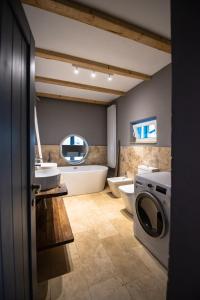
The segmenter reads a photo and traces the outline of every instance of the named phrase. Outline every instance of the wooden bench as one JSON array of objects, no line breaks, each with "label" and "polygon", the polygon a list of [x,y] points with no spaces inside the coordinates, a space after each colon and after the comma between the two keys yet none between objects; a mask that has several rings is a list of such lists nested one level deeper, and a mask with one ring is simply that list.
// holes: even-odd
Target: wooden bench
[{"label": "wooden bench", "polygon": [[37,246],[37,250],[40,251],[48,249],[70,243],[74,241],[74,238],[70,224],[63,200],[61,196],[66,195],[67,191],[66,186],[62,185],[62,186],[52,190],[44,192],[40,192],[40,193],[36,195],[37,206],[36,211],[36,232]]}]

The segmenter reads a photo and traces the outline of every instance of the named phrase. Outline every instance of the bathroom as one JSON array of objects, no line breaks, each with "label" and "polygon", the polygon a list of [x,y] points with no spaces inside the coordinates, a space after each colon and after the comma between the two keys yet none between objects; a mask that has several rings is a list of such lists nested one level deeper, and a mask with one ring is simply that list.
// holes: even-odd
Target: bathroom
[{"label": "bathroom", "polygon": [[[161,171],[170,172],[171,166],[171,54],[165,53],[151,54],[151,59],[158,59],[157,65],[149,61],[146,69],[152,74],[151,78],[142,82],[138,79],[112,75],[112,81],[107,80],[106,75],[96,71],[95,76],[91,71],[80,67],[76,69],[73,65],[36,56],[36,90],[37,94],[36,107],[40,141],[43,162],[56,163],[61,174],[61,182],[66,184],[68,195],[64,198],[64,204],[74,238],[73,242],[62,246],[40,251],[38,255],[38,268],[39,286],[46,299],[66,299],[97,299],[120,298],[131,299],[135,297],[145,299],[164,299],[166,295],[167,276],[166,265],[163,267],[134,236],[132,209],[133,201],[127,206],[118,188],[118,196],[114,193],[109,183],[112,178],[127,177],[126,181],[119,181],[119,185],[125,184],[133,185],[136,175],[142,166],[154,168],[153,171]],[[89,97],[91,92],[64,86],[64,82],[59,82],[60,86],[45,82],[44,77],[70,81],[126,91],[122,96],[93,92],[93,98],[98,99],[100,103],[84,103],[84,98]],[[131,123],[136,122],[148,122],[150,117],[155,124],[156,140],[150,141],[132,141]],[[36,14],[39,10],[30,6],[24,6],[30,24],[36,39],[47,35],[46,29],[37,31],[43,24],[48,23],[50,16],[55,23],[52,16],[41,10],[36,22]],[[72,92],[82,98],[82,102],[59,99],[56,95],[67,95]],[[49,267],[50,261],[57,266],[58,273],[48,274],[45,262]],[[75,30],[68,29],[68,34],[72,31],[75,37],[80,34],[81,26]],[[90,58],[95,58],[98,44],[93,47],[94,54],[90,54]],[[62,30],[60,23],[56,30],[62,31],[65,24],[63,19]],[[35,146],[36,158],[39,158],[38,145]],[[129,45],[125,45],[120,51],[127,51]],[[59,45],[56,49],[48,47],[61,53]],[[37,46],[46,49],[45,43]],[[145,63],[140,63],[146,73]],[[112,42],[106,49],[112,49]],[[125,89],[125,84],[131,86]],[[43,230],[38,225],[38,231]],[[119,53],[112,56],[117,58]],[[106,50],[102,50],[104,56]],[[51,94],[55,95],[54,100]],[[62,267],[59,268],[62,260]],[[106,97],[111,98],[106,101]],[[124,252],[124,257],[120,254]],[[58,36],[58,45],[60,41]]]},{"label": "bathroom", "polygon": [[[1,125],[2,147],[2,170],[7,172],[1,183],[1,200],[7,195],[8,201],[0,201],[1,238],[0,243],[0,264],[2,272],[2,281],[0,275],[0,299],[65,300],[122,300],[147,300],[182,299],[193,290],[194,299],[198,299],[198,285],[195,279],[195,270],[190,265],[197,260],[198,246],[188,260],[185,252],[192,252],[193,236],[188,233],[194,229],[192,223],[186,227],[185,216],[197,215],[194,208],[187,209],[188,196],[196,199],[195,191],[188,192],[187,181],[192,184],[193,170],[198,170],[192,157],[186,160],[184,154],[194,152],[194,160],[197,152],[182,140],[182,133],[196,132],[191,122],[185,127],[185,109],[192,110],[188,120],[192,121],[198,108],[187,107],[187,86],[179,83],[185,79],[180,71],[179,44],[183,44],[181,30],[174,24],[185,17],[177,13],[177,4],[170,5],[170,1],[159,2],[137,1],[109,1],[89,0],[65,1],[3,0],[1,42],[3,51],[0,52],[1,88],[5,107],[2,111]],[[175,40],[171,46],[171,27]],[[184,179],[183,168],[189,170]],[[189,237],[187,244],[183,232]],[[187,64],[182,57],[181,65]],[[182,106],[178,105],[182,96]]]},{"label": "bathroom", "polygon": [[[68,190],[68,195],[65,199],[65,205],[74,237],[74,242],[67,246],[67,250],[70,268],[70,272],[61,276],[56,276],[47,282],[43,281],[40,286],[45,290],[47,299],[51,295],[56,298],[64,297],[66,288],[70,299],[79,299],[80,295],[84,294],[83,299],[89,299],[90,294],[96,299],[109,299],[105,297],[115,297],[128,299],[136,294],[138,298],[147,299],[164,299],[166,291],[167,276],[166,270],[155,261],[151,254],[146,251],[133,236],[133,220],[122,199],[116,198],[107,187],[104,191],[106,171],[96,170],[98,166],[110,166],[110,171],[113,177],[116,170],[116,154],[111,153],[111,159],[109,163],[107,155],[109,145],[112,141],[107,140],[109,130],[117,133],[114,153],[120,152],[118,166],[118,175],[129,177],[129,184],[133,182],[138,170],[138,166],[145,165],[161,171],[171,171],[171,116],[171,65],[169,64],[152,77],[150,81],[143,83],[115,101],[109,106],[49,99],[40,97],[37,101],[37,114],[43,159],[46,162],[56,162],[60,169]],[[132,121],[144,119],[156,115],[158,139],[156,144],[131,144],[130,139],[130,125]],[[84,160],[81,155],[80,162],[69,161],[62,145],[67,138],[73,134],[84,138],[89,147]],[[130,254],[130,261],[133,254],[135,250],[135,258],[133,264],[145,259],[144,267],[140,266],[137,272],[127,259]],[[49,250],[45,252],[41,254],[44,268],[44,253],[48,264],[53,257],[53,250],[56,256],[60,252],[51,249],[51,255],[48,260]],[[86,275],[70,288],[69,285],[71,280],[76,281],[77,274],[81,275],[81,267]],[[89,170],[89,176],[86,169],[81,173],[82,166],[87,167],[94,166],[95,170]],[[146,280],[145,285],[141,280],[144,275],[138,273],[146,271]],[[121,250],[127,256],[125,261],[120,261],[121,257]],[[121,276],[126,283],[123,287],[119,282]],[[54,120],[53,125],[49,131],[49,120]],[[141,288],[137,281],[135,288],[133,279],[141,281]],[[113,256],[117,256],[120,263],[116,262]],[[120,141],[120,149],[117,149],[117,141]],[[131,274],[125,275],[123,268]],[[36,156],[38,157],[38,149],[36,145]],[[116,250],[112,248],[112,243],[116,246]],[[100,292],[105,288],[105,294]],[[95,184],[99,180],[103,182]],[[160,285],[156,284],[159,279]],[[89,288],[84,287],[87,283]],[[94,239],[93,235],[99,237]],[[114,129],[109,127],[114,125]],[[110,286],[114,285],[114,290]],[[151,272],[155,273],[151,276]]]}]

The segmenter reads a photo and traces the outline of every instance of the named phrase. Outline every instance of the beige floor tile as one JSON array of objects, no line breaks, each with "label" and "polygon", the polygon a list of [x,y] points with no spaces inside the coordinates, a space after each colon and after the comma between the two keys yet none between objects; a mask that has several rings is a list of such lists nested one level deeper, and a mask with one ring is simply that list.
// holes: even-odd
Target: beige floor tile
[{"label": "beige floor tile", "polygon": [[131,282],[139,278],[140,279],[147,277],[148,277],[151,272],[150,271],[143,263],[138,257],[138,256],[133,254],[131,251],[127,250],[126,245],[123,244],[123,240],[121,239],[120,235],[108,238],[102,240],[102,243],[113,264],[118,275],[125,283]]},{"label": "beige floor tile", "polygon": [[92,300],[130,300],[131,298],[127,289],[119,278],[110,278],[110,279],[92,286],[89,289],[91,296]]},{"label": "beige floor tile", "polygon": [[113,211],[117,211],[118,209],[122,209],[124,207],[122,202],[121,198],[114,198],[114,199],[109,196],[105,194],[101,196],[101,199],[97,198],[94,199],[96,206],[105,211],[107,210]]},{"label": "beige floor tile", "polygon": [[50,300],[50,289],[48,281],[44,281],[44,282],[38,284],[38,300]]},{"label": "beige floor tile", "polygon": [[70,223],[72,230],[74,234],[77,233],[84,232],[88,230],[88,229],[92,227],[91,226],[88,219],[87,218],[83,219],[78,218],[78,217],[73,219],[69,217],[70,221]]},{"label": "beige floor tile", "polygon": [[112,222],[112,223],[121,235],[125,236],[129,235],[133,236],[133,219],[127,219],[126,216],[122,215],[121,216],[110,221]]},{"label": "beige floor tile", "polygon": [[73,272],[73,274],[67,274],[67,275],[63,277],[63,287],[64,285],[63,294],[63,298],[61,299],[72,300],[89,300],[91,299],[88,288],[87,282],[85,278],[84,273],[79,270],[75,271],[77,272]]},{"label": "beige floor tile", "polygon": [[139,258],[143,261],[142,262],[147,266],[147,268],[155,275],[153,276],[159,280],[166,282],[167,280],[167,270],[163,267],[161,265],[144,246],[140,246],[133,249],[133,253]]},{"label": "beige floor tile", "polygon": [[81,264],[79,255],[77,249],[76,243],[74,242],[75,243],[71,243],[66,246],[67,250],[68,258],[70,266],[71,271],[73,271],[77,269],[75,268],[79,268],[80,264]]},{"label": "beige floor tile", "polygon": [[63,293],[63,276],[59,276],[59,277],[54,278],[50,280],[49,279],[50,293],[50,299],[52,300],[56,300],[60,298],[58,297],[61,297]]},{"label": "beige floor tile", "polygon": [[103,222],[103,226],[102,227],[102,223],[97,223],[93,225],[94,230],[95,230],[97,235],[99,239],[103,239],[114,235],[117,235],[118,233],[114,226],[104,218],[106,220]]},{"label": "beige floor tile", "polygon": [[90,296],[87,283],[84,277],[84,273],[83,275],[80,271],[75,271],[67,274],[61,277],[58,277],[50,281],[50,288],[51,300],[64,300],[62,299],[71,300],[91,300]]},{"label": "beige floor tile", "polygon": [[78,294],[73,295],[72,297],[71,293],[70,295],[67,290],[64,290],[62,295],[57,299],[55,300],[91,300],[91,297],[89,291],[85,290],[86,291],[80,291],[80,293]]},{"label": "beige floor tile", "polygon": [[152,275],[151,277],[143,279],[143,281],[135,280],[130,283],[129,282],[126,286],[133,300],[165,300],[166,298],[166,284],[163,283],[163,285],[161,282],[154,279]]},{"label": "beige floor tile", "polygon": [[84,274],[84,276],[87,281],[89,286],[90,286],[96,283],[103,281],[116,275],[116,271],[113,264],[102,245],[103,244],[99,244],[92,254],[85,255],[84,253],[80,254],[81,259],[82,261],[81,265],[81,269]]},{"label": "beige floor tile", "polygon": [[112,258],[118,260],[122,257],[126,257],[127,252],[125,247],[123,243],[122,242],[122,238],[119,234],[108,238],[102,239],[102,243],[108,255]]},{"label": "beige floor tile", "polygon": [[125,212],[122,198],[115,198],[110,194],[107,188],[104,192],[93,194],[69,197],[65,197],[65,204],[75,239],[75,242],[66,246],[70,265],[71,272],[59,277],[49,280],[48,285],[48,290],[45,284],[41,287],[41,296],[39,300],[135,300],[165,300],[165,295],[167,278],[166,273],[157,262],[133,236],[133,219]]},{"label": "beige floor tile", "polygon": [[122,216],[119,218],[118,218],[111,220],[111,222],[117,231],[120,236],[120,239],[124,246],[128,251],[132,252],[132,248],[138,247],[141,245],[138,241],[134,236],[133,227],[133,220],[127,220],[126,217]]},{"label": "beige floor tile", "polygon": [[90,259],[93,257],[96,250],[100,243],[100,241],[96,233],[97,232],[93,230],[89,230],[82,233],[76,233],[75,236],[75,240],[77,251],[82,263],[85,259]]}]

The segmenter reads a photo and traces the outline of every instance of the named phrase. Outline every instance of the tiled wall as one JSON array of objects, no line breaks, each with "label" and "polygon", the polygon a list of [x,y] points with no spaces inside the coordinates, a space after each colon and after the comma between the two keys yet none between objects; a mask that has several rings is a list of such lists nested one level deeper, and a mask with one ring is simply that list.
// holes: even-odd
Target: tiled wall
[{"label": "tiled wall", "polygon": [[[162,171],[171,171],[171,147],[140,146],[134,146],[121,146],[120,151],[120,175],[126,175],[129,177],[134,177],[137,172],[138,165],[142,164],[159,168]],[[107,165],[107,146],[89,146],[89,152],[84,164],[92,164]],[[64,166],[69,164],[61,157],[59,145],[42,145],[42,149],[43,157],[44,161],[48,161],[50,157],[52,162],[57,162],[59,166]],[[36,157],[38,157],[37,152],[37,145],[36,148]]]},{"label": "tiled wall", "polygon": [[[106,165],[107,163],[107,147],[105,146],[89,146],[89,152],[84,164],[93,164]],[[60,146],[58,145],[41,145],[42,149],[43,159],[45,162],[51,160],[49,161],[56,162],[57,162],[59,166],[63,166],[68,165],[67,161],[65,159],[64,160],[60,154]],[[37,145],[36,148],[36,157],[38,157],[37,152]]]},{"label": "tiled wall", "polygon": [[132,177],[134,178],[137,172],[138,165],[142,164],[159,168],[162,171],[170,171],[171,169],[171,147],[166,147],[144,146],[134,146],[130,145],[132,146],[121,146],[120,151],[120,175],[127,175],[128,177]]}]

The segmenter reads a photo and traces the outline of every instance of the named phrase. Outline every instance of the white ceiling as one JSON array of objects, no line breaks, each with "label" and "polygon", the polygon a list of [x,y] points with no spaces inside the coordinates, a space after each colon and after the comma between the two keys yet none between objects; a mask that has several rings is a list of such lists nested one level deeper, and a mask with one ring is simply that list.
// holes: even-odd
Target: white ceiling
[{"label": "white ceiling", "polygon": [[[171,55],[136,42],[79,22],[71,19],[30,6],[24,5],[25,11],[36,42],[36,47],[47,49],[80,57],[148,74],[153,75],[165,66],[171,62]],[[108,0],[81,0],[80,2],[102,9],[113,15],[118,16],[124,19],[162,34],[169,37],[169,1],[151,0]],[[96,78],[91,78],[90,71],[81,69],[79,74],[75,75],[71,64],[50,60],[40,58],[36,58],[36,75],[93,85],[103,87],[127,91],[139,84],[142,80],[115,75],[112,81],[108,81],[106,74],[97,73]],[[117,98],[119,96],[95,92],[41,83],[36,83],[36,89],[37,91],[77,97],[107,101]],[[148,5],[150,1],[152,6]],[[131,11],[133,12],[131,18]]]}]

